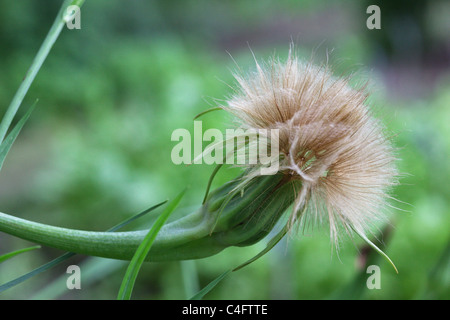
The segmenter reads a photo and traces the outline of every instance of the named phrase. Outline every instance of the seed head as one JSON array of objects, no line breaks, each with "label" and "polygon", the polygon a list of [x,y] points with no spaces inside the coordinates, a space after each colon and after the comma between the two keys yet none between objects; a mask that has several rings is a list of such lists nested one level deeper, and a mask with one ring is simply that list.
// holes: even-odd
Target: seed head
[{"label": "seed head", "polygon": [[[298,225],[301,229],[318,224],[328,224],[333,242],[337,244],[343,230],[349,231],[353,230],[364,237],[366,233],[376,221],[385,219],[385,212],[390,188],[397,183],[397,173],[393,148],[380,121],[375,118],[367,105],[367,94],[363,88],[356,89],[349,85],[349,78],[335,78],[327,66],[319,66],[300,61],[291,48],[286,63],[274,59],[263,66],[256,61],[256,71],[246,76],[235,75],[239,87],[229,101],[223,108],[236,116],[243,129],[279,129],[279,171],[293,180],[299,180],[301,187],[291,189],[296,194],[290,221],[291,226]],[[250,166],[250,172],[246,179],[251,179],[258,175],[257,166]]]}]

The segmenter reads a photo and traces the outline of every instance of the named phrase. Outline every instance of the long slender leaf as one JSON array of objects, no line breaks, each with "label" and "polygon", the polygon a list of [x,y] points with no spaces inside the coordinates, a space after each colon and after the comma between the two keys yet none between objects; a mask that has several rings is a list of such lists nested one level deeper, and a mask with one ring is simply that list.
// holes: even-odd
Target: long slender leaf
[{"label": "long slender leaf", "polygon": [[156,209],[166,203],[167,203],[167,200],[164,201],[159,203],[137,214],[133,216],[114,226],[107,230],[107,232],[112,232],[116,231],[134,221],[139,218]]},{"label": "long slender leaf", "polygon": [[33,250],[41,248],[40,246],[34,246],[30,247],[21,249],[11,252],[4,254],[0,256],[0,263],[1,263],[19,254]]},{"label": "long slender leaf", "polygon": [[[82,289],[87,288],[96,283],[104,280],[118,272],[127,265],[127,261],[94,257],[89,257],[83,261],[79,266],[82,271]],[[25,299],[29,300],[55,300],[68,293],[67,285],[66,284],[68,275],[65,273],[61,273],[60,276],[51,282],[46,284],[38,291]]]},{"label": "long slender leaf", "polygon": [[1,144],[0,147],[0,171],[2,167],[5,159],[11,147],[21,130],[23,126],[28,119],[34,109],[35,106],[38,100],[36,100],[33,104],[12,130]]},{"label": "long slender leaf", "polygon": [[122,282],[118,295],[117,300],[130,300],[132,292],[137,276],[142,265],[158,233],[171,214],[175,209],[178,205],[186,190],[184,190],[170,203],[156,221],[145,237],[144,239],[137,249],[127,269]]},{"label": "long slender leaf", "polygon": [[[21,283],[45,271],[50,269],[55,266],[70,258],[76,254],[72,252],[67,252],[62,255],[43,265],[23,275],[4,284],[0,286],[0,293]],[[148,213],[159,207],[167,202],[166,200],[131,217],[111,228],[106,231],[108,232],[113,232]]]},{"label": "long slender leaf", "polygon": [[232,270],[236,271],[246,266],[260,258],[272,249],[286,234],[288,230],[287,226],[285,226],[280,232],[271,239],[263,250],[255,256],[237,267]]},{"label": "long slender leaf", "polygon": [[81,7],[85,0],[65,0],[63,3],[45,39],[44,40],[24,78],[0,122],[0,142],[2,142],[22,102],[37,74],[61,32],[64,26],[70,17],[70,15],[67,11],[67,8],[71,5],[76,5]]},{"label": "long slender leaf", "polygon": [[0,293],[17,285],[29,279],[34,276],[43,272],[53,267],[66,260],[75,255],[75,253],[69,252],[68,252],[45,264],[23,275],[4,284],[0,286]]},{"label": "long slender leaf", "polygon": [[191,298],[190,300],[200,300],[208,293],[219,283],[230,273],[233,271],[231,269],[223,273],[218,277],[212,281],[206,286]]},{"label": "long slender leaf", "polygon": [[193,296],[190,300],[201,300],[208,293],[221,281],[230,273],[238,270],[246,266],[260,258],[268,252],[286,235],[287,231],[286,225],[280,232],[271,239],[263,250],[252,258],[241,264],[237,267],[233,269],[227,271],[222,274]]}]

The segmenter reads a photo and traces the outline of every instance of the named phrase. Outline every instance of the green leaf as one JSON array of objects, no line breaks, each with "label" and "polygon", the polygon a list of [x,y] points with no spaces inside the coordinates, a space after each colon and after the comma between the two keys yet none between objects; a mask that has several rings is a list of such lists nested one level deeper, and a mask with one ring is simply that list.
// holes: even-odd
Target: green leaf
[{"label": "green leaf", "polygon": [[19,254],[33,250],[41,248],[40,246],[33,246],[31,247],[25,248],[14,251],[6,254],[0,255],[0,263],[1,263]]},{"label": "green leaf", "polygon": [[35,105],[36,105],[38,100],[36,100],[26,113],[19,121],[13,129],[8,135],[5,140],[1,143],[0,148],[0,171],[2,167],[5,159],[11,147],[21,130],[23,126],[28,119],[34,109]]},{"label": "green leaf", "polygon": [[230,273],[232,272],[232,270],[228,270],[215,279],[211,282],[205,287],[192,297],[190,300],[200,300],[208,293],[220,282]]},{"label": "green leaf", "polygon": [[62,5],[53,24],[52,25],[47,35],[33,60],[33,61],[24,78],[0,122],[0,142],[3,142],[5,136],[23,100],[35,78],[42,65],[46,59],[50,51],[60,34],[63,28],[66,24],[65,17],[67,12],[67,8],[71,5],[78,5],[79,7],[83,4],[84,0],[66,0]]},{"label": "green leaf", "polygon": [[288,230],[288,226],[285,226],[280,232],[269,241],[265,249],[263,250],[255,256],[237,267],[232,270],[236,271],[244,267],[257,260],[267,253],[268,252],[285,236]]},{"label": "green leaf", "polygon": [[167,202],[167,200],[164,201],[159,203],[145,210],[140,213],[133,216],[114,226],[107,230],[107,232],[112,232],[116,231],[132,222],[141,217],[154,210]]},{"label": "green leaf", "polygon": [[[80,263],[76,263],[82,271],[82,284],[83,288],[88,288],[87,291],[93,285],[106,280],[110,277],[115,275],[127,265],[127,261],[112,259],[108,259],[97,257],[88,257]],[[37,292],[29,295],[26,299],[29,300],[56,300],[68,292],[67,284],[68,275],[63,272],[60,275],[40,288]],[[110,296],[111,292],[107,294]]]},{"label": "green leaf", "polygon": [[122,282],[118,295],[117,300],[130,300],[132,292],[137,276],[142,265],[158,233],[169,217],[178,205],[186,191],[184,190],[172,201],[158,218],[149,231],[142,242],[137,249],[127,269]]},{"label": "green leaf", "polygon": [[[68,252],[39,267],[23,275],[4,284],[0,286],[0,293],[19,284],[24,282],[32,277],[52,268],[53,267],[72,257],[76,255],[76,254],[72,252]],[[138,214],[131,217],[111,228],[106,231],[108,232],[114,232],[135,220],[152,211],[167,202],[166,200],[141,212]]]},{"label": "green leaf", "polygon": [[71,257],[75,255],[75,253],[69,252],[68,252],[49,262],[25,274],[6,283],[0,286],[0,293],[17,285],[24,282],[29,279],[36,275],[41,273],[55,266]]},{"label": "green leaf", "polygon": [[354,228],[354,231],[373,249],[388,261],[394,269],[397,274],[398,274],[398,271],[394,263],[393,262],[386,253],[385,253],[380,249],[372,242],[371,242],[363,232],[361,232]]},{"label": "green leaf", "polygon": [[268,252],[286,235],[288,229],[286,225],[282,230],[269,241],[265,249],[263,250],[252,258],[233,269],[227,271],[222,274],[210,283],[189,300],[200,300],[208,293],[221,281],[231,272],[234,272],[246,266],[260,258]]}]

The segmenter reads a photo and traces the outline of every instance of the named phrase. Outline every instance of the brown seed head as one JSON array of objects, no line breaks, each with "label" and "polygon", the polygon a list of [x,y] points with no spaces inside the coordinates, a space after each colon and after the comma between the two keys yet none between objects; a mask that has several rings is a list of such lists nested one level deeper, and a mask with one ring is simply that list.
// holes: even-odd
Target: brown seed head
[{"label": "brown seed head", "polygon": [[[320,67],[300,61],[291,50],[288,59],[283,63],[274,59],[265,67],[256,62],[256,71],[248,76],[235,75],[240,87],[223,108],[237,116],[243,129],[278,129],[280,162],[279,170],[291,178],[301,181],[301,189],[292,191],[297,194],[290,221],[304,227],[311,225],[327,223],[330,229],[331,238],[337,243],[342,228],[348,231],[352,229],[364,235],[374,222],[384,218],[384,209],[387,203],[389,189],[398,182],[393,149],[386,135],[383,125],[374,117],[366,104],[367,95],[363,89],[355,89],[349,85],[349,79],[334,77],[327,66]],[[258,173],[254,170],[249,179]]]}]

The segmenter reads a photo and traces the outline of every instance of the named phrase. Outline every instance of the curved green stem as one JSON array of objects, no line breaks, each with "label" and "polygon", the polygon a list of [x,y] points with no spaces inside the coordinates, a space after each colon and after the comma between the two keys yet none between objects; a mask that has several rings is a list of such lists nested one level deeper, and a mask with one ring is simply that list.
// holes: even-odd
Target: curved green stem
[{"label": "curved green stem", "polygon": [[[267,235],[286,209],[293,202],[290,183],[285,183],[281,175],[260,177],[247,186],[242,195],[239,193],[230,200],[216,223],[217,211],[221,209],[221,205],[227,198],[230,191],[240,183],[239,179],[230,182],[210,193],[205,203],[197,210],[179,219],[164,225],[159,232],[147,257],[150,261],[185,260],[207,257],[215,254],[230,246],[243,246],[250,245],[260,240]],[[0,231],[37,243],[66,251],[87,255],[126,260],[130,260],[147,233],[148,230],[124,232],[98,232],[78,230],[57,227],[26,220],[5,214],[0,212]]]}]

